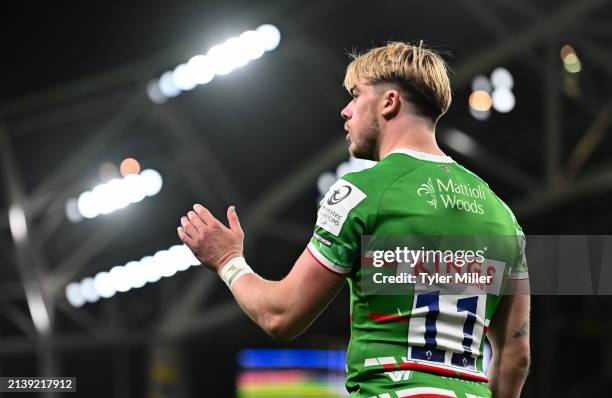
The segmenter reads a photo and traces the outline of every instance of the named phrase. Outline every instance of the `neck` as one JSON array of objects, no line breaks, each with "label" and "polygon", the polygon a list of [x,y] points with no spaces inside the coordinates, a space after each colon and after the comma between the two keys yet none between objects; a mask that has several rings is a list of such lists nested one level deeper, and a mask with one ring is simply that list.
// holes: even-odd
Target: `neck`
[{"label": "neck", "polygon": [[435,127],[422,118],[406,115],[399,119],[395,119],[391,122],[388,122],[381,126],[381,139],[379,151],[379,159],[383,159],[387,154],[396,149],[405,148],[420,152],[443,156],[447,155],[438,147],[435,137]]}]

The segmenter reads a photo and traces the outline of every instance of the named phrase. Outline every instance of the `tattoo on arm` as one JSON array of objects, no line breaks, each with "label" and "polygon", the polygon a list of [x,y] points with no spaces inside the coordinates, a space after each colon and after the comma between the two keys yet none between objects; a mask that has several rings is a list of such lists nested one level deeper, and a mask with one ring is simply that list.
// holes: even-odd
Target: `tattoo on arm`
[{"label": "tattoo on arm", "polygon": [[527,336],[528,336],[529,332],[529,322],[527,321],[525,321],[522,325],[520,329],[515,333],[513,337],[516,338]]}]

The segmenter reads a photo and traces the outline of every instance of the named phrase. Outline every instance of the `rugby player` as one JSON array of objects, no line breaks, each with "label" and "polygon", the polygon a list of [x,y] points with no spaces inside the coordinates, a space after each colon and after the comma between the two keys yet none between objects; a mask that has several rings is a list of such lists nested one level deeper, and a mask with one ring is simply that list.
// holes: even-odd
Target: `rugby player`
[{"label": "rugby player", "polygon": [[[182,219],[177,234],[200,260],[224,280],[244,312],[272,337],[285,341],[293,339],[307,329],[348,280],[351,294],[351,338],[347,354],[347,388],[351,397],[382,398],[409,397],[519,397],[529,366],[529,316],[530,298],[528,294],[509,295],[485,293],[473,296],[410,292],[403,296],[370,295],[362,293],[362,257],[360,245],[362,236],[409,235],[499,235],[523,237],[522,231],[510,209],[496,196],[485,182],[450,158],[436,145],[436,123],[451,105],[451,89],[446,66],[441,57],[432,50],[402,42],[392,42],[355,57],[347,69],[343,84],[353,98],[342,110],[349,152],[355,157],[377,161],[375,167],[346,175],[336,182],[321,201],[313,237],[286,277],[279,281],[265,280],[252,271],[243,256],[243,233],[235,208],[231,205],[227,210],[228,228],[198,203]],[[503,286],[528,291],[527,268],[522,244],[515,254],[495,259]],[[494,353],[486,375],[482,361],[486,335]]]}]

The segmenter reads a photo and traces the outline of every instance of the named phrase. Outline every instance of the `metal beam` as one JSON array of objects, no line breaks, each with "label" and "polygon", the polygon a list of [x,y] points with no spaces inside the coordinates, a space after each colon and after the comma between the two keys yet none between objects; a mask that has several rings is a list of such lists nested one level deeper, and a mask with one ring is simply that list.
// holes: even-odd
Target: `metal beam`
[{"label": "metal beam", "polygon": [[47,335],[51,332],[52,322],[52,315],[38,275],[38,271],[35,267],[36,260],[29,241],[28,223],[29,215],[24,207],[24,190],[19,175],[18,167],[13,156],[9,134],[4,125],[0,123],[0,159],[2,166],[2,175],[6,188],[7,202],[9,206],[9,215],[10,227],[14,242],[19,272],[23,283],[29,309],[34,325],[41,336]]},{"label": "metal beam", "polygon": [[438,134],[440,141],[454,151],[468,157],[481,166],[488,172],[492,173],[498,178],[525,192],[530,192],[535,188],[539,186],[539,182],[529,174],[526,173],[509,163],[498,157],[490,150],[485,148],[467,134],[457,129],[446,127],[441,127]]},{"label": "metal beam", "polygon": [[561,165],[562,141],[561,121],[562,113],[561,93],[560,88],[561,73],[558,55],[558,47],[557,42],[551,40],[547,47],[547,54],[546,59],[547,71],[544,83],[543,98],[545,107],[544,112],[545,118],[544,122],[545,140],[543,144],[545,154],[544,161],[545,159],[544,169],[547,182],[551,187],[557,185],[560,179]]},{"label": "metal beam", "polygon": [[607,4],[607,0],[583,0],[585,1],[567,3],[549,18],[542,19],[540,23],[533,25],[523,31],[512,36],[483,50],[471,57],[460,67],[452,78],[455,88],[465,85],[477,74],[497,66],[502,62],[526,51],[535,44],[541,42],[545,39],[561,33],[571,26],[580,23],[581,18],[595,10],[599,7]]},{"label": "metal beam", "polygon": [[82,267],[86,265],[91,259],[108,245],[117,235],[117,231],[123,230],[123,226],[128,220],[124,217],[116,217],[116,221],[112,223],[108,222],[104,224],[101,228],[96,229],[93,233],[73,249],[52,271],[47,274],[45,283],[48,291],[55,296],[60,293],[67,283],[74,279]]},{"label": "metal beam", "polygon": [[596,194],[612,190],[612,164],[597,172],[582,176],[581,178],[569,184],[559,186],[553,189],[544,189],[525,199],[513,202],[511,207],[514,211],[517,217],[526,217],[542,211],[550,210],[557,206],[570,202],[571,200],[589,195]]},{"label": "metal beam", "polygon": [[574,148],[570,156],[566,166],[566,179],[571,180],[577,175],[592,153],[602,140],[612,124],[612,98],[600,111]]},{"label": "metal beam", "polygon": [[[206,191],[202,191],[196,185],[203,186],[196,183],[194,189],[207,196],[214,192],[224,200],[229,203],[241,203],[243,200],[237,188],[232,182],[232,180],[215,153],[205,140],[202,133],[191,123],[187,115],[176,106],[169,103],[158,108],[157,116],[165,123],[169,130],[164,129],[164,133],[169,136],[171,142],[179,144],[178,146],[187,149],[192,153],[194,152],[198,153],[198,159],[201,166],[198,170],[198,174],[206,176],[213,184]],[[179,167],[189,178],[194,177],[189,170],[185,170],[184,163],[179,162]]]},{"label": "metal beam", "polygon": [[[121,109],[102,126],[79,148],[75,151],[71,157],[66,160],[58,167],[42,182],[37,187],[30,196],[33,198],[42,197],[42,194],[49,192],[54,192],[81,171],[83,166],[89,163],[91,157],[103,150],[110,141],[124,131],[127,126],[136,118],[142,114],[143,110],[151,106],[150,102],[143,92],[138,92],[131,98],[126,103]],[[34,215],[38,213],[47,205],[47,201],[38,201],[33,203],[30,209]],[[55,192],[55,196],[59,193]]]}]

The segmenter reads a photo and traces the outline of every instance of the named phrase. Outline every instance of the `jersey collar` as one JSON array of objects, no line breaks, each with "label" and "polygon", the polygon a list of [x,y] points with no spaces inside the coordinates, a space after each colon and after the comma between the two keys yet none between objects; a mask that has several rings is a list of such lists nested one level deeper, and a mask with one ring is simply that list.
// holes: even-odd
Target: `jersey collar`
[{"label": "jersey collar", "polygon": [[388,153],[387,155],[395,153],[400,153],[416,158],[423,160],[441,163],[451,163],[455,161],[449,156],[443,156],[437,155],[416,151],[406,148],[398,148]]}]

